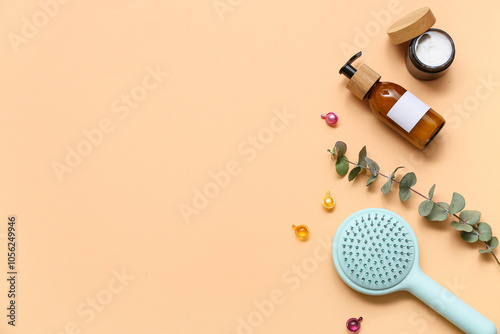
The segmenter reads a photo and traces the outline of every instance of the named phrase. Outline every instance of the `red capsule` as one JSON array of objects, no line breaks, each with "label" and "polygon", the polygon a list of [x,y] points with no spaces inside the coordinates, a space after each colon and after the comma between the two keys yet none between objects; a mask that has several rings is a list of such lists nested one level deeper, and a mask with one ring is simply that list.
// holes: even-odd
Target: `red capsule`
[{"label": "red capsule", "polygon": [[321,118],[324,119],[325,119],[326,123],[330,126],[334,126],[338,121],[338,117],[335,113],[331,112],[330,112],[325,115],[321,115]]},{"label": "red capsule", "polygon": [[354,318],[350,318],[347,322],[346,324],[347,328],[350,332],[354,333],[358,332],[361,327],[361,321],[364,319],[361,317],[357,318],[359,319]]}]

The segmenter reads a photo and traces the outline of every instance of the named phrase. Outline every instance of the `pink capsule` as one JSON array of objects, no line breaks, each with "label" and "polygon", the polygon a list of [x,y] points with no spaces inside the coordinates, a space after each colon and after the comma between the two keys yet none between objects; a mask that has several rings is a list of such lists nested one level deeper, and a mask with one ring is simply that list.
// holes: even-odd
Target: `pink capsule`
[{"label": "pink capsule", "polygon": [[330,126],[334,126],[338,121],[338,117],[335,113],[331,112],[330,112],[325,115],[321,115],[321,118],[324,119],[325,119],[326,123]]},{"label": "pink capsule", "polygon": [[347,328],[350,332],[354,333],[358,332],[361,327],[361,321],[364,319],[361,317],[357,318],[359,319],[354,318],[350,318],[347,322],[346,324]]}]

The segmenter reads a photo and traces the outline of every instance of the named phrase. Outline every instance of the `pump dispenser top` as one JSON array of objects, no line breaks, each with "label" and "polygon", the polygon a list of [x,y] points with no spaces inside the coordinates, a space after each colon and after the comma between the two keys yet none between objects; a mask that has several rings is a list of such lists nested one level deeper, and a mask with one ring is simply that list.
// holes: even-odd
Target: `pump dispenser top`
[{"label": "pump dispenser top", "polygon": [[363,64],[358,70],[352,66],[352,62],[354,61],[362,55],[362,52],[360,51],[349,59],[342,67],[338,73],[344,75],[350,79],[345,87],[348,89],[357,97],[362,100],[365,99],[370,89],[380,80],[381,76],[373,70],[368,66]]}]

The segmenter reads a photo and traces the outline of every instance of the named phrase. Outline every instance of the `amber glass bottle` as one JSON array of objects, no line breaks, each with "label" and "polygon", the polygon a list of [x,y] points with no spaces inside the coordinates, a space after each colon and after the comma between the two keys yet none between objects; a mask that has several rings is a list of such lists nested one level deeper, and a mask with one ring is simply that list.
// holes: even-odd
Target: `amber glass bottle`
[{"label": "amber glass bottle", "polygon": [[360,52],[354,56],[341,68],[340,73],[345,75],[350,79],[346,87],[360,99],[368,99],[370,107],[374,115],[419,149],[423,149],[427,146],[443,127],[445,123],[444,118],[431,108],[401,86],[390,82],[380,82],[380,75],[364,64],[357,70],[351,66],[352,62],[362,54]]}]

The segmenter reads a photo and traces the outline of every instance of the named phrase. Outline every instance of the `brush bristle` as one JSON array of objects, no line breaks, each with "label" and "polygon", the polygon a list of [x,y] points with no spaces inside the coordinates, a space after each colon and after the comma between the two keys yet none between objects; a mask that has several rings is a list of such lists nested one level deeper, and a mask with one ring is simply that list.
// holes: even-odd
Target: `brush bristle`
[{"label": "brush bristle", "polygon": [[378,290],[390,288],[396,285],[406,277],[412,267],[415,256],[414,240],[407,227],[407,222],[400,222],[394,217],[384,214],[366,214],[350,221],[344,225],[343,231],[339,231],[341,239],[337,249],[339,261],[343,271],[353,282],[367,289]]}]

